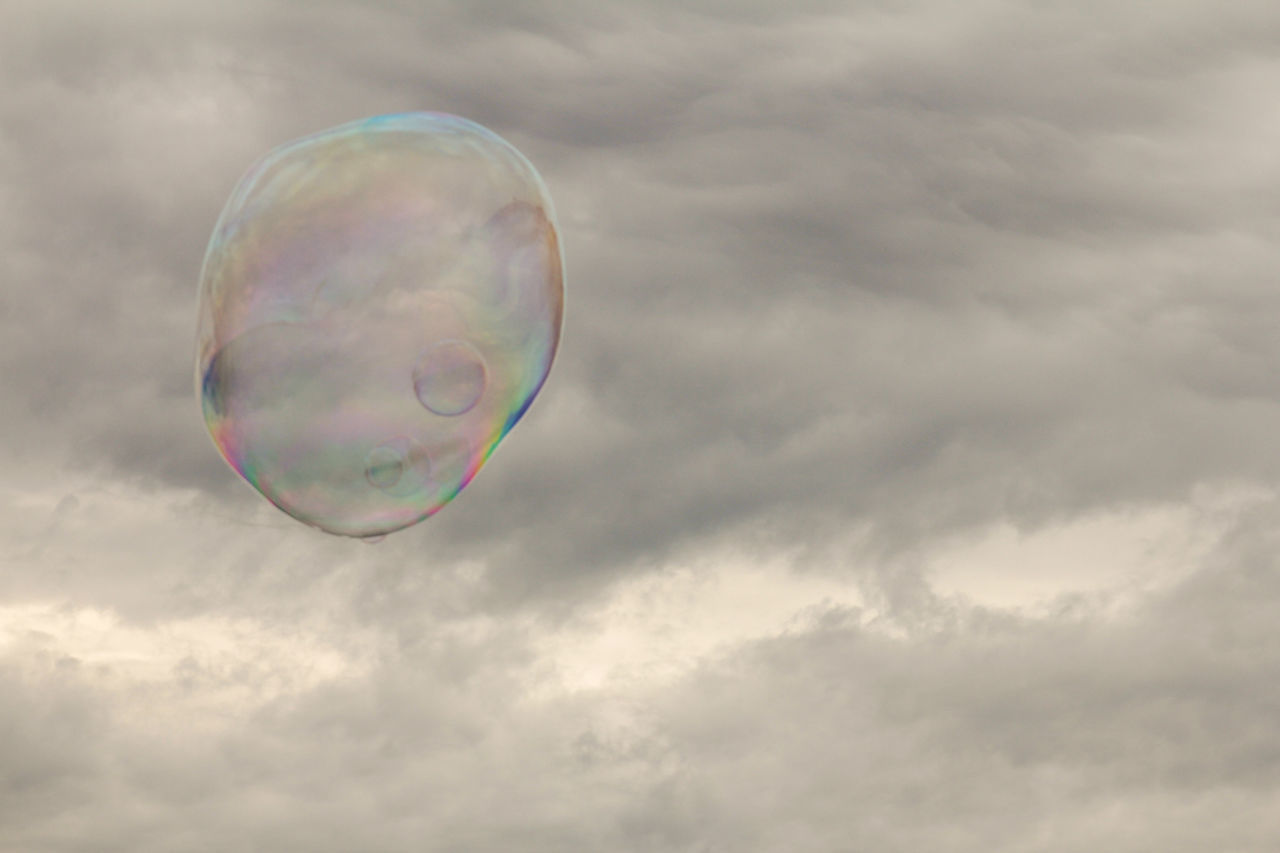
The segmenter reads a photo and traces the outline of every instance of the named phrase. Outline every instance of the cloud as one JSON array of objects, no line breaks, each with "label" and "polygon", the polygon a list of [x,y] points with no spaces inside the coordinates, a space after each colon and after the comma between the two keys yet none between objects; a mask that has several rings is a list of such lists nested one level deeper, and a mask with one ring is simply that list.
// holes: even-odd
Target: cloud
[{"label": "cloud", "polygon": [[[788,583],[786,570],[728,569],[708,587],[694,573],[664,572],[579,615],[639,633],[632,653],[616,645],[603,658],[571,641],[603,641],[609,634],[572,627],[560,643],[541,619],[434,613],[356,626],[349,613],[308,610],[256,620],[167,619],[148,632],[91,612],[6,614],[3,750],[7,803],[21,805],[23,820],[0,822],[0,842],[21,849],[76,849],[78,828],[91,828],[99,849],[189,850],[260,843],[282,850],[404,849],[829,850],[852,844],[883,849],[1118,849],[1265,849],[1277,827],[1269,799],[1277,774],[1274,717],[1274,542],[1259,521],[1276,519],[1275,497],[1260,497],[1231,511],[1231,522],[1190,577],[1113,610],[1102,596],[1061,598],[1049,617],[931,598],[920,613],[879,612]],[[794,599],[773,609],[745,606],[736,620],[716,614],[717,598],[747,593],[734,574]],[[631,664],[646,639],[660,674]],[[598,667],[587,681],[571,665],[575,659]]]},{"label": "cloud", "polygon": [[[500,495],[494,513],[509,521],[498,550],[519,554],[518,571],[554,591],[567,565],[605,580],[657,545],[765,524],[808,526],[816,516],[870,521],[902,544],[940,525],[987,523],[1008,513],[1032,525],[1048,514],[1180,496],[1201,478],[1271,476],[1275,409],[1265,367],[1277,357],[1262,320],[1275,307],[1260,284],[1275,261],[1266,195],[1250,188],[1271,176],[1264,35],[1273,25],[1262,10],[1223,15],[1207,39],[1197,10],[1173,6],[1152,23],[1119,8],[1059,13],[994,2],[960,15],[940,4],[844,13],[818,5],[764,21],[720,7],[556,7],[493,17],[444,7],[319,5],[301,18],[284,7],[158,10],[139,4],[126,16],[78,23],[32,11],[35,34],[10,61],[23,71],[5,103],[16,128],[7,171],[24,211],[12,302],[31,323],[6,347],[23,413],[6,420],[16,442],[120,474],[216,490],[229,482],[191,418],[188,367],[193,281],[209,226],[239,169],[277,141],[367,112],[432,107],[475,116],[507,134],[542,166],[559,202],[569,254],[569,326],[549,393],[473,491]],[[440,519],[434,527],[464,550],[493,540],[492,527]],[[917,494],[936,493],[920,518]],[[565,510],[590,504],[594,519]]]},{"label": "cloud", "polygon": [[[195,3],[17,3],[0,44],[0,373],[0,848],[31,850],[413,850],[1267,850],[1276,836],[1273,632],[1277,387],[1275,50],[1280,18],[1269,3],[1089,3],[1062,10],[1025,2],[726,4]],[[411,109],[454,111],[494,127],[536,162],[555,198],[569,265],[566,337],[546,390],[470,488],[439,516],[376,547],[320,536],[270,509],[222,464],[204,434],[190,388],[196,279],[208,232],[240,172],[272,145],[360,116]]]}]

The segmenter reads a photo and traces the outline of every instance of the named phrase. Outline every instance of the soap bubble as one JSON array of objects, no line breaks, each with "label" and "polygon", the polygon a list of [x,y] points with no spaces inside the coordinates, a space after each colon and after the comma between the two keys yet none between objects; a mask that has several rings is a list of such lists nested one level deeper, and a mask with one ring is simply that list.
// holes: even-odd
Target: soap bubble
[{"label": "soap bubble", "polygon": [[548,374],[559,340],[563,308],[562,258],[551,200],[535,169],[508,142],[473,122],[444,114],[412,113],[353,122],[297,140],[272,151],[240,180],[217,224],[205,258],[200,287],[196,380],[207,426],[220,452],[235,470],[277,507],[306,523],[335,534],[374,539],[427,518],[458,495],[529,406]]}]

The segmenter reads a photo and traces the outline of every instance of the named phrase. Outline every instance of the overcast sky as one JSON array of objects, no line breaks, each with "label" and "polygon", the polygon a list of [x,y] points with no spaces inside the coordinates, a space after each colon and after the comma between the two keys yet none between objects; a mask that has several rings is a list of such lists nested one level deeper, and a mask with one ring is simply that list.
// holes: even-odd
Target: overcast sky
[{"label": "overcast sky", "polygon": [[[964,0],[572,0],[519,3],[0,0],[0,851],[462,851],[466,853],[1015,853],[1273,852],[1280,837],[1280,158],[1280,7],[1272,0]],[[567,326],[543,393],[471,486],[437,516],[376,546],[325,535],[285,517],[237,478],[210,443],[191,385],[198,269],[216,218],[243,170],[273,146],[352,119],[413,109],[456,113],[493,128],[536,163],[556,203],[567,266]]]}]

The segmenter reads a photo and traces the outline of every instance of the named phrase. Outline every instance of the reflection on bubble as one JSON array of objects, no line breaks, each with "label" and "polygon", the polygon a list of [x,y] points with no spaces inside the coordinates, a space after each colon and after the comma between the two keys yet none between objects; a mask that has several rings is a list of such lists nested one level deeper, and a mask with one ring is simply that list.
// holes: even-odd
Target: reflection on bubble
[{"label": "reflection on bubble", "polygon": [[530,404],[547,376],[558,344],[563,310],[562,259],[550,200],[534,168],[511,145],[477,124],[444,114],[414,113],[353,122],[279,147],[253,167],[234,190],[211,239],[201,279],[196,378],[207,425],[222,455],[245,479],[285,512],[323,530],[367,539],[415,524],[455,498]]}]

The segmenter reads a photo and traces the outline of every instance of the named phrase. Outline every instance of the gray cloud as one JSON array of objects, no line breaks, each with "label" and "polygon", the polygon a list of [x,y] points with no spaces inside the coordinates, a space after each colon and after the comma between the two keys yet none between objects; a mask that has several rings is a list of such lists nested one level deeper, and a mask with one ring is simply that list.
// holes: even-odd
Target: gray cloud
[{"label": "gray cloud", "polygon": [[[1087,3],[1063,10],[1027,3],[548,3],[163,3],[12,3],[0,44],[0,372],[0,451],[10,476],[0,496],[0,614],[49,604],[50,635],[0,636],[0,849],[392,849],[519,850],[1267,850],[1277,831],[1266,794],[1275,786],[1272,498],[1241,511],[1205,565],[1116,615],[1094,600],[1068,600],[1048,615],[1008,614],[941,598],[930,588],[931,554],[997,523],[1027,532],[1097,514],[1185,503],[1207,489],[1273,490],[1278,472],[1277,133],[1272,109],[1280,17],[1269,3]],[[505,135],[539,165],[556,201],[569,270],[564,344],[542,397],[456,504],[377,548],[321,537],[269,509],[221,463],[203,432],[190,384],[196,274],[213,221],[241,171],[272,145],[357,117],[414,108],[466,114]],[[604,612],[634,582],[731,547],[860,589],[867,613],[830,607],[781,638],[742,642],[675,681],[528,698],[549,679],[538,643],[579,618]],[[241,620],[270,635],[324,636],[347,670],[295,684],[293,652],[246,649],[225,659],[166,660],[163,679],[71,653],[84,609],[115,614],[119,634],[154,656],[167,625]],[[138,715],[166,708],[196,710],[145,728]]]},{"label": "gray cloud", "polygon": [[[29,641],[26,681],[6,675],[5,803],[23,803],[24,820],[3,822],[0,840],[19,849],[81,849],[73,828],[93,826],[96,849],[194,850],[265,842],[281,850],[406,849],[829,850],[851,845],[880,849],[1137,850],[1266,849],[1277,828],[1271,802],[1280,762],[1273,730],[1277,661],[1270,607],[1276,593],[1272,535],[1259,534],[1251,519],[1228,537],[1200,572],[1115,620],[1086,602],[1064,602],[1056,620],[1027,619],[932,600],[927,606],[933,627],[900,640],[862,626],[860,613],[836,609],[817,614],[793,633],[741,647],[664,686],[600,690],[537,701],[524,692],[536,669],[523,630],[500,621],[467,633],[448,616],[415,620],[418,636],[382,653],[367,675],[329,681],[273,701],[237,723],[195,736],[180,723],[130,719],[129,712],[152,701],[175,706],[222,685],[261,687],[272,671],[222,672],[181,664],[149,695],[114,694],[106,706],[89,706],[93,670],[39,656],[39,638]],[[1271,501],[1258,511],[1275,520]]]}]

